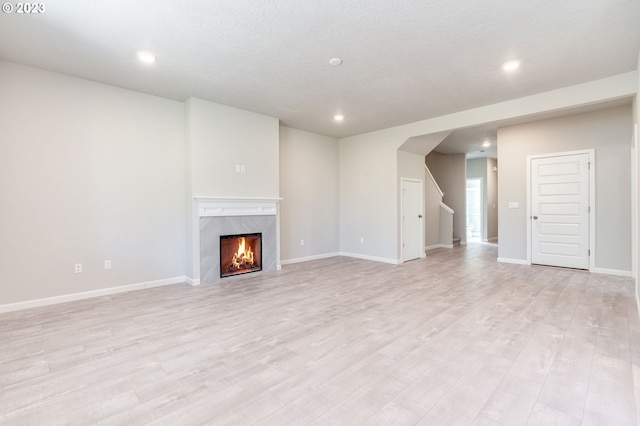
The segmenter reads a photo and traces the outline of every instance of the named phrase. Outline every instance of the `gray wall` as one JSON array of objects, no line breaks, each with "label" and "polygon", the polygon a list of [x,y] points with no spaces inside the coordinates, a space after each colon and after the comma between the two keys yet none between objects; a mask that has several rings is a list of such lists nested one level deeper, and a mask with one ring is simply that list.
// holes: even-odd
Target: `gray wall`
[{"label": "gray wall", "polygon": [[[0,61],[1,88],[0,109],[0,207],[0,304],[4,304],[183,276],[185,261],[184,193],[185,189],[183,103]],[[74,274],[74,263],[83,263],[84,273]],[[104,260],[112,260],[112,270],[104,270]]]},{"label": "gray wall", "polygon": [[[595,268],[623,271],[631,271],[631,196],[630,143],[632,135],[632,117],[629,105],[597,111],[498,129],[498,160],[501,168],[498,175],[499,209],[499,258],[526,260],[527,252],[526,183],[527,155],[547,154],[594,148],[595,152],[596,198],[595,202],[596,226],[595,244],[596,248]],[[519,201],[519,209],[507,209],[510,201]]]},{"label": "gray wall", "polygon": [[434,181],[425,170],[425,243],[425,247],[428,248],[440,245],[440,205],[442,198]]},{"label": "gray wall", "polygon": [[454,236],[460,237],[462,243],[466,243],[466,159],[464,154],[448,155],[443,154],[433,151],[427,155],[425,161],[436,181],[444,193],[443,202],[454,210],[453,229]]},{"label": "gray wall", "polygon": [[[339,250],[338,169],[338,143],[336,139],[281,126],[280,131],[280,193],[282,200],[280,204],[281,254],[283,261],[287,261],[327,254],[336,254]],[[299,243],[304,239],[304,246]]]}]

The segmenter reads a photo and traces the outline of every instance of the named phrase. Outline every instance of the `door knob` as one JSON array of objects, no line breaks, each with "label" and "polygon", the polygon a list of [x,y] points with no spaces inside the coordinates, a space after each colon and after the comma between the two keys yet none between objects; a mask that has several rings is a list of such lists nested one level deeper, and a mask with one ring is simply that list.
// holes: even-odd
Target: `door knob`
[{"label": "door knob", "polygon": [[539,217],[534,215],[533,218],[535,220],[539,219],[537,218]]},{"label": "door knob", "polygon": [[420,218],[424,217],[422,215],[418,215],[419,219]]}]

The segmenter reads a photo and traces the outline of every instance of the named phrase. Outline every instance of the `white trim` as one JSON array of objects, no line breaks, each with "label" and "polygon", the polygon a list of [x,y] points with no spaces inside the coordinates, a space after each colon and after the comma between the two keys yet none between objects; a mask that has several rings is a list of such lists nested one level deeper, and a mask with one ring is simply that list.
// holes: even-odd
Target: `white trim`
[{"label": "white trim", "polygon": [[488,238],[486,242],[496,242],[498,241],[498,237],[490,237],[492,238]]},{"label": "white trim", "polygon": [[449,249],[453,248],[453,245],[441,244],[434,244],[436,245],[432,245],[425,248],[425,251],[427,251],[439,248],[449,248]]},{"label": "white trim", "polygon": [[617,270],[601,268],[592,268],[589,272],[593,273],[611,275],[625,277],[632,277],[632,271]]},{"label": "white trim", "polygon": [[57,304],[62,303],[121,293],[162,286],[188,282],[187,277],[183,276],[165,279],[106,288],[45,298],[30,300],[8,304],[0,305],[0,313],[10,312],[20,310]]},{"label": "white trim", "polygon": [[529,261],[528,260],[518,259],[508,258],[498,257],[497,260],[498,262],[503,263],[513,264],[522,265],[531,265]]},{"label": "white trim", "polygon": [[391,264],[398,265],[402,263],[400,259],[395,259],[378,257],[360,254],[343,252],[337,253],[341,256],[361,259]]},{"label": "white trim", "polygon": [[441,197],[445,196],[444,195],[443,191],[441,189],[430,171],[430,170],[426,164],[425,165],[425,169],[428,175],[436,187],[436,188],[440,194]]},{"label": "white trim", "polygon": [[198,217],[229,216],[275,215],[278,213],[277,207],[282,198],[227,198],[205,197],[194,197],[198,207]]},{"label": "white trim", "polygon": [[596,207],[595,176],[595,170],[596,166],[595,159],[595,149],[580,150],[554,153],[534,155],[527,156],[526,172],[527,188],[526,209],[527,231],[527,261],[531,264],[532,225],[531,212],[531,160],[536,159],[574,155],[587,154],[589,159],[590,166],[589,171],[589,204],[591,207],[591,212],[589,215],[589,248],[590,252],[589,261],[589,272],[595,268],[596,252],[595,240],[596,232],[595,226],[597,211]]},{"label": "white trim", "polygon": [[282,260],[280,264],[285,265],[299,263],[315,260],[323,259],[328,258],[335,257],[340,255],[337,251],[332,253],[328,253],[297,258]]},{"label": "white trim", "polygon": [[185,277],[185,282],[193,286],[196,286],[201,284],[201,280],[199,279],[194,279],[190,277]]},{"label": "white trim", "polygon": [[440,203],[440,207],[449,213],[453,215],[454,214],[454,210],[441,201]]}]

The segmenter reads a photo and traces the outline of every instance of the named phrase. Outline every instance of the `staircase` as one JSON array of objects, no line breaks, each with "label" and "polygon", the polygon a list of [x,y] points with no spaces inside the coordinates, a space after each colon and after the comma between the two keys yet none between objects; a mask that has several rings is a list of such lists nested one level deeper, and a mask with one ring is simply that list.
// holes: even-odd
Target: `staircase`
[{"label": "staircase", "polygon": [[452,240],[454,248],[455,247],[460,245],[461,238],[460,237],[456,237],[454,236]]}]

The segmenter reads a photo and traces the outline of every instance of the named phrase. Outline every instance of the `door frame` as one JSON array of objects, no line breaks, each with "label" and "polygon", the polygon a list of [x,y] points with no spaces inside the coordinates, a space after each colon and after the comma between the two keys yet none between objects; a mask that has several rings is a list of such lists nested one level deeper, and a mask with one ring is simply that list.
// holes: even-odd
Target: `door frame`
[{"label": "door frame", "polygon": [[425,248],[425,235],[424,198],[424,182],[420,179],[401,177],[400,180],[400,237],[400,263],[405,263],[404,248],[404,243],[405,239],[403,222],[404,212],[404,191],[402,190],[404,182],[418,183],[420,186],[420,204],[422,217],[420,221],[420,258],[426,257]]},{"label": "door frame", "polygon": [[595,267],[596,250],[595,241],[595,227],[597,210],[595,207],[595,149],[580,150],[554,153],[532,155],[527,155],[527,171],[526,176],[527,182],[526,207],[527,229],[527,264],[531,265],[532,240],[532,236],[531,189],[531,166],[532,160],[536,159],[566,156],[570,155],[587,154],[589,159],[589,200],[590,211],[589,218],[589,248],[590,252],[589,261],[589,271],[592,271]]},{"label": "door frame", "polygon": [[[480,210],[481,220],[480,227],[481,225],[480,234],[480,241],[485,243],[488,239],[487,224],[487,219],[488,208],[486,200],[486,196],[484,187],[485,185],[485,178],[481,176],[477,177],[467,177],[465,182],[465,186],[468,180],[480,180],[480,191],[481,195],[480,204],[481,202]],[[469,190],[465,187],[465,229],[466,233],[466,226],[468,226],[468,204],[469,200],[466,196],[466,191]]]}]

